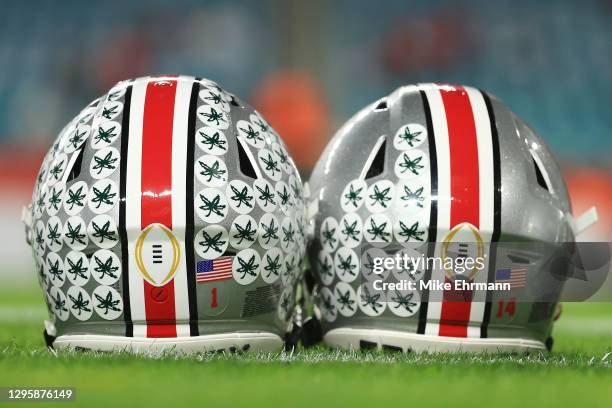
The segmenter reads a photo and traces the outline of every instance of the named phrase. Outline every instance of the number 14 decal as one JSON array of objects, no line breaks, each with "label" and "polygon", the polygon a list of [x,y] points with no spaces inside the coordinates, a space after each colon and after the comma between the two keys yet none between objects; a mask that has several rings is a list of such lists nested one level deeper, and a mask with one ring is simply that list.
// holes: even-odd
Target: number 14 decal
[{"label": "number 14 decal", "polygon": [[514,316],[516,312],[516,302],[515,298],[512,298],[508,300],[499,300],[497,306],[498,304],[496,316],[497,318],[501,318],[505,315],[512,316]]}]

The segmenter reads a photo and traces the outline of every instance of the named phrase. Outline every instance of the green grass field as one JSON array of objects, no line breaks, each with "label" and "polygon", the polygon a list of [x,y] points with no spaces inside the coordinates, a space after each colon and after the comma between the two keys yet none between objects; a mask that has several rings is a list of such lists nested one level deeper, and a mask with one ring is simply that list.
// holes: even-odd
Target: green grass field
[{"label": "green grass field", "polygon": [[612,406],[612,303],[568,304],[555,331],[555,351],[550,354],[515,355],[501,354],[488,355],[355,353],[333,351],[322,347],[290,354],[264,355],[201,355],[188,358],[129,356],[77,352],[54,355],[43,347],[41,332],[45,311],[38,289],[21,284],[4,286],[0,291],[0,386],[68,386],[76,388],[76,401],[79,406],[96,407],[165,405],[173,407],[256,406],[268,405],[306,407],[331,406],[429,406],[482,405],[489,403],[494,407],[541,406]]}]

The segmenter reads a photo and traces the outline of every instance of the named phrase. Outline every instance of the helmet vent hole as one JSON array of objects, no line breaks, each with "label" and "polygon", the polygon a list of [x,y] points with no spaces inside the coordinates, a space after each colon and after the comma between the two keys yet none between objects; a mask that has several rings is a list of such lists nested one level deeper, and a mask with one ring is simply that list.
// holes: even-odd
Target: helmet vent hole
[{"label": "helmet vent hole", "polygon": [[382,350],[384,351],[399,352],[403,352],[403,351],[402,347],[397,346],[393,345],[382,344]]},{"label": "helmet vent hole", "polygon": [[550,179],[548,174],[543,164],[539,158],[534,151],[530,151],[532,158],[537,182],[542,188],[551,193],[553,193],[551,186]]},{"label": "helmet vent hole", "polygon": [[549,189],[547,185],[543,175],[540,169],[535,160],[533,160],[533,163],[535,170],[537,181],[540,186],[548,191]]},{"label": "helmet vent hole", "polygon": [[384,169],[385,159],[386,141],[384,136],[382,136],[374,147],[367,161],[364,170],[367,168],[364,179],[368,179],[373,178],[383,173]]},{"label": "helmet vent hole", "polygon": [[234,95],[230,95],[231,97],[231,99],[229,103],[234,106],[239,107],[240,107],[240,105],[237,101]]},{"label": "helmet vent hole", "polygon": [[239,164],[240,170],[242,173],[244,175],[251,178],[256,179],[258,178],[257,174],[250,157],[239,138],[237,144],[238,148]]},{"label": "helmet vent hole", "polygon": [[378,344],[377,343],[365,340],[360,340],[360,349],[363,350],[376,350],[378,346]]},{"label": "helmet vent hole", "polygon": [[79,177],[81,171],[82,163],[85,148],[81,148],[76,159],[74,161],[67,179],[66,182],[69,182]]},{"label": "helmet vent hole", "polygon": [[378,103],[374,110],[375,111],[382,111],[387,110],[388,106],[387,107],[387,102],[386,98],[385,98]]}]

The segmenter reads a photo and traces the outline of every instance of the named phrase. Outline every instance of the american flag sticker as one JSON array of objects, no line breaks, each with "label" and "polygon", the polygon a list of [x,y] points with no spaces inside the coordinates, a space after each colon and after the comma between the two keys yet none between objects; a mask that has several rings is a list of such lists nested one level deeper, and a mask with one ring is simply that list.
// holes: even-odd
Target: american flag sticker
[{"label": "american flag sticker", "polygon": [[527,268],[505,268],[497,270],[496,275],[496,282],[503,283],[509,283],[512,289],[524,287],[526,283]]},{"label": "american flag sticker", "polygon": [[197,262],[196,269],[196,283],[202,283],[232,279],[232,270],[233,256],[224,256],[213,260],[201,260]]}]

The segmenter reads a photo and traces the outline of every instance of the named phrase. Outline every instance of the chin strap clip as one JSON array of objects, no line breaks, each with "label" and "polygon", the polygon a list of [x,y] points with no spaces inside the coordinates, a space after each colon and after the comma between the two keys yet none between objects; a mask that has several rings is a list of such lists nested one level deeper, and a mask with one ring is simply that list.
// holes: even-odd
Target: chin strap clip
[{"label": "chin strap clip", "polygon": [[290,352],[294,351],[298,344],[299,340],[302,330],[302,302],[303,298],[302,297],[296,306],[295,306],[292,317],[291,322],[285,334],[284,339],[284,347],[285,351]]},{"label": "chin strap clip", "polygon": [[575,235],[578,236],[591,227],[598,221],[598,214],[596,208],[593,206],[586,211],[581,215],[573,220],[573,227]]},{"label": "chin strap clip", "polygon": [[284,347],[285,352],[293,352],[297,346],[302,332],[302,327],[294,323],[291,324],[291,329],[285,334],[284,341],[285,346]]},{"label": "chin strap clip", "polygon": [[56,334],[57,334],[55,326],[51,321],[45,320],[44,323],[43,337],[46,345],[49,350],[53,351],[53,344],[56,338]]},{"label": "chin strap clip", "polygon": [[[319,318],[316,315],[316,310],[314,310],[312,293],[315,289],[315,281],[309,269],[306,269],[303,276],[301,283],[298,287],[298,301],[294,311],[291,323],[285,335],[285,351],[293,351],[301,340],[303,347],[307,348],[315,345],[322,340],[322,331]],[[312,315],[308,312],[312,310]]]},{"label": "chin strap clip", "polygon": [[312,347],[322,341],[322,330],[320,322],[318,318],[313,315],[306,319],[303,325],[301,336],[302,345],[306,348]]},{"label": "chin strap clip", "polygon": [[314,302],[314,298],[313,296],[316,289],[316,282],[312,274],[309,268],[304,275],[303,284],[305,295],[308,301],[308,308],[303,310],[309,310],[313,313],[304,319],[300,340],[305,348],[311,347],[322,341],[322,330],[320,320],[317,315],[317,310],[315,310]]}]

